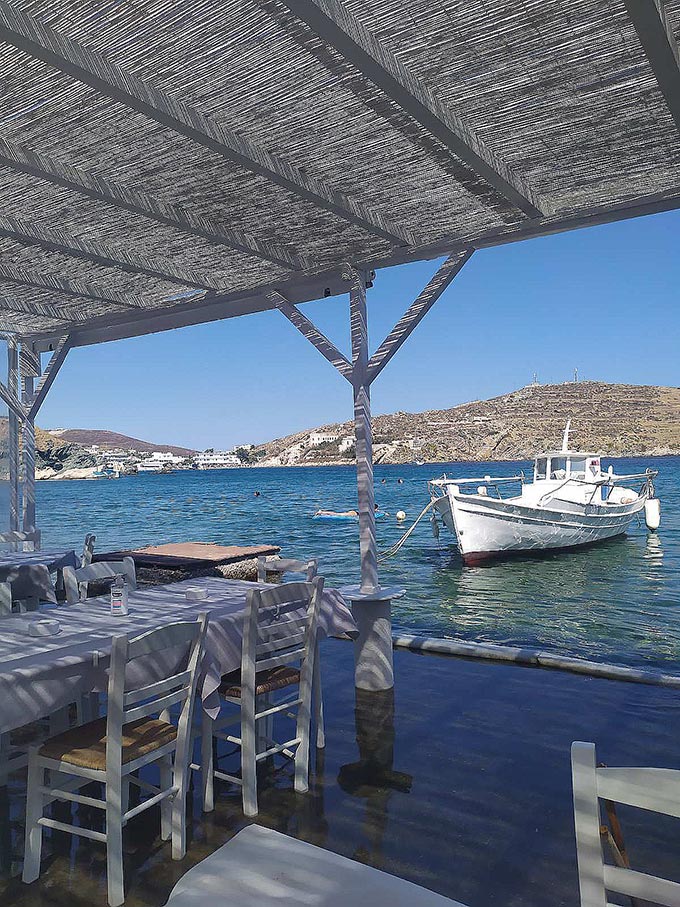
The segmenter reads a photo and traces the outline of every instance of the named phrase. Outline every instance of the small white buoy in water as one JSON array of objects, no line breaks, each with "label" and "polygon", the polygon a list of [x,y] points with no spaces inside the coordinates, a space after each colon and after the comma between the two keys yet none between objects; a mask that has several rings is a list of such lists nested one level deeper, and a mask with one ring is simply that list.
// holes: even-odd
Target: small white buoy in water
[{"label": "small white buoy in water", "polygon": [[399,510],[396,514],[396,519],[399,521],[403,521],[405,520],[407,516],[405,512],[403,510]]},{"label": "small white buoy in water", "polygon": [[648,529],[654,531],[658,529],[660,524],[660,502],[658,498],[650,498],[645,503],[644,512],[645,510],[645,521]]}]

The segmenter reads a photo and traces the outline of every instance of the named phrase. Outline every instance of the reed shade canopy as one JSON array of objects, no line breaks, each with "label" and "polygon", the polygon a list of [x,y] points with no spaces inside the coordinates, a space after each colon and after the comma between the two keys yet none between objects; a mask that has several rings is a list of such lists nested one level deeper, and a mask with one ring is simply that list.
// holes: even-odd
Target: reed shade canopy
[{"label": "reed shade canopy", "polygon": [[680,26],[680,0],[322,0],[150,0],[139,5],[100,0],[0,0],[0,330],[36,340],[68,334],[72,346],[273,308],[277,292],[293,303],[347,291],[342,264],[368,270],[672,208],[680,205],[680,72],[676,40]]}]

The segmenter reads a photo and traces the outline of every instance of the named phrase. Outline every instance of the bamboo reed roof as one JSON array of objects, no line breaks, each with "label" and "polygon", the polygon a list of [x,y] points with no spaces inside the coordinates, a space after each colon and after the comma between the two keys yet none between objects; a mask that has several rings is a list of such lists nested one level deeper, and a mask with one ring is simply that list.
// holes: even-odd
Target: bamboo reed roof
[{"label": "bamboo reed roof", "polygon": [[294,303],[341,291],[343,262],[370,269],[680,206],[680,70],[677,47],[680,0],[322,0],[0,0],[0,330],[26,335],[72,334],[83,342],[270,308],[266,293],[276,288]]}]

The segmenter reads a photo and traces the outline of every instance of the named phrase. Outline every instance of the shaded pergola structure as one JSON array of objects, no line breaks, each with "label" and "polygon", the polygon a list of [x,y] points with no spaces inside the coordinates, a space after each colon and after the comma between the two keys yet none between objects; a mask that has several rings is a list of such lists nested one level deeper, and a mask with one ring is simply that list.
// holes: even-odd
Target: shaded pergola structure
[{"label": "shaded pergola structure", "polygon": [[[392,685],[390,601],[394,591],[380,588],[376,557],[369,386],[477,249],[680,207],[680,0],[250,0],[150,0],[139,7],[106,0],[0,0],[0,328],[8,343],[8,374],[0,393],[9,410],[10,529],[35,529],[34,421],[70,348],[269,310],[282,312],[351,385],[354,402],[360,523],[361,583],[352,594],[361,634],[357,646],[357,686],[384,690]],[[379,268],[446,256],[446,261],[373,354],[369,353],[366,292]],[[348,294],[353,355],[346,357],[301,313],[301,302]]]}]

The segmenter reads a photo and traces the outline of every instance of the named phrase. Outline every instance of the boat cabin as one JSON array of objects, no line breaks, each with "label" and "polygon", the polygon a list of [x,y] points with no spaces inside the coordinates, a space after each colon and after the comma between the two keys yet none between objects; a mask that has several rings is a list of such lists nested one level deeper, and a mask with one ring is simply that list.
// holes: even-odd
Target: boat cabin
[{"label": "boat cabin", "polygon": [[596,481],[601,475],[600,457],[594,454],[575,451],[566,451],[562,450],[545,453],[536,458],[534,466],[534,481],[559,481],[571,478],[589,482]]}]

